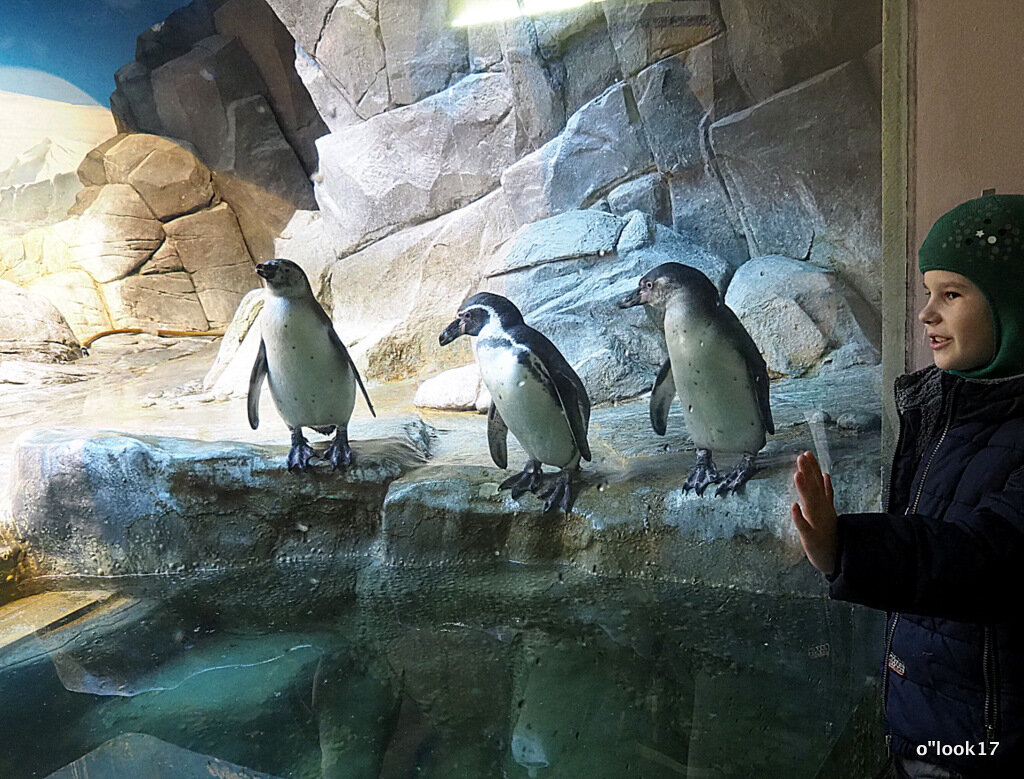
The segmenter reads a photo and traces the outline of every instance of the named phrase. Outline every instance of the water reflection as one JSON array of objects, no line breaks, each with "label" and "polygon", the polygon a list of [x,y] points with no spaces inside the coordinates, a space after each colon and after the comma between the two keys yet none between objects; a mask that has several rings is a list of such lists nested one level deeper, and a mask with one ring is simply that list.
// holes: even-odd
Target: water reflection
[{"label": "water reflection", "polygon": [[850,740],[873,702],[872,661],[855,648],[853,636],[871,628],[866,613],[828,601],[606,579],[567,569],[499,563],[453,570],[369,565],[358,573],[354,593],[350,577],[330,567],[301,565],[250,570],[211,578],[122,579],[120,595],[90,613],[7,646],[0,655],[1,727],[11,746],[0,754],[0,776],[43,776],[126,734],[141,733],[155,738],[129,750],[140,761],[149,749],[177,747],[275,776],[306,777],[506,776],[511,777],[814,776],[825,761],[840,765],[857,754]]}]

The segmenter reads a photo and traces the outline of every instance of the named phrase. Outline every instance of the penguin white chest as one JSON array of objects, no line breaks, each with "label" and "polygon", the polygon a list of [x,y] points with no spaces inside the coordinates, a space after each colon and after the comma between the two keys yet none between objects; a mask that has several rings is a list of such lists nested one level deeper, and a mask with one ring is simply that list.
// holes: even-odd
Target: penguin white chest
[{"label": "penguin white chest", "polygon": [[480,339],[477,346],[477,356],[483,380],[502,419],[530,457],[543,463],[565,468],[579,457],[569,426],[553,385],[538,357],[528,350],[507,340],[499,340],[500,346],[488,343],[499,339]]},{"label": "penguin white chest", "polygon": [[268,382],[275,405],[288,426],[326,427],[330,425],[346,427],[354,406],[355,384],[350,364],[331,340],[326,326],[311,306],[303,302],[270,296],[265,304],[262,315],[262,334],[267,356]]},{"label": "penguin white chest", "polygon": [[682,405],[687,430],[698,448],[736,452],[757,452],[765,445],[765,431],[761,418],[754,384],[744,357],[713,321],[693,321],[670,310],[666,311],[665,332],[677,395]]}]

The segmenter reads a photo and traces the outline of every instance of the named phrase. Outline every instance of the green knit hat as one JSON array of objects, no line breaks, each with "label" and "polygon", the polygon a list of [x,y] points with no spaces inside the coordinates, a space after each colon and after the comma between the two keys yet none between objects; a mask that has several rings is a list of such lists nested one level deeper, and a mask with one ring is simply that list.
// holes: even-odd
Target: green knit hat
[{"label": "green knit hat", "polygon": [[961,204],[938,219],[932,227],[919,252],[919,268],[922,273],[931,270],[951,271],[963,275],[975,284],[986,297],[993,318],[996,355],[988,365],[971,371],[949,371],[964,378],[995,379],[1024,374],[1024,195],[986,195]]}]

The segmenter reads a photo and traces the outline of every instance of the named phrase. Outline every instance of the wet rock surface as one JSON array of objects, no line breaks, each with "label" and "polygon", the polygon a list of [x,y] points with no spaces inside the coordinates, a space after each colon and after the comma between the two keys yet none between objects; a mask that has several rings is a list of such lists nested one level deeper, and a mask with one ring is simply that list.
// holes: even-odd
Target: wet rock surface
[{"label": "wet rock surface", "polygon": [[[344,764],[356,775],[575,775],[613,764],[624,777],[670,776],[733,764],[737,775],[810,775],[823,758],[854,767],[838,776],[863,776],[864,763],[848,734],[870,723],[874,688],[862,684],[875,660],[859,637],[876,629],[865,612],[824,599],[822,582],[802,558],[786,515],[792,458],[811,443],[804,412],[821,411],[842,509],[870,508],[878,504],[878,430],[865,419],[839,426],[853,393],[878,398],[877,370],[871,367],[772,383],[777,431],[762,456],[763,468],[741,495],[724,499],[681,495],[679,487],[694,457],[676,408],[663,440],[649,432],[645,399],[596,408],[590,428],[595,461],[585,467],[573,513],[544,515],[532,494],[516,501],[495,487],[506,474],[490,463],[480,414],[413,411],[414,385],[369,388],[382,417],[352,420],[356,468],[345,475],[316,462],[310,474],[285,471],[286,433],[268,406],[260,431],[247,430],[242,400],[212,401],[199,387],[216,345],[142,337],[99,340],[68,383],[19,385],[21,429],[52,425],[54,394],[83,430],[27,432],[13,448],[13,430],[2,442],[15,512],[2,523],[5,541],[29,534],[18,594],[69,587],[116,588],[117,597],[69,624],[49,627],[0,651],[0,692],[24,715],[3,725],[12,738],[62,723],[45,771],[71,763],[128,728],[272,776],[315,776]],[[97,398],[119,386],[118,413]],[[510,466],[519,468],[526,456],[510,438]],[[757,747],[736,755],[735,744],[757,732]],[[156,436],[100,432],[96,428],[148,429]],[[618,737],[624,711],[631,735]]]},{"label": "wet rock surface", "polygon": [[[695,458],[678,409],[672,411],[665,439],[650,432],[646,399],[595,408],[589,436],[596,460],[583,469],[571,515],[542,514],[540,500],[528,494],[516,501],[496,486],[508,474],[492,466],[486,447],[485,420],[476,413],[411,412],[411,390],[375,398],[388,411],[377,421],[358,415],[350,432],[357,461],[349,471],[336,473],[319,461],[308,474],[290,473],[284,468],[286,447],[70,429],[30,429],[11,452],[9,530],[41,574],[148,573],[367,554],[371,548],[397,563],[406,559],[445,565],[482,560],[569,565],[605,575],[688,577],[726,587],[742,572],[745,588],[779,591],[791,590],[796,571],[808,594],[821,588],[804,563],[788,518],[791,469],[796,453],[812,445],[805,415],[819,409],[835,420],[849,412],[849,397],[878,398],[877,369],[861,365],[836,374],[773,383],[772,400],[777,432],[760,456],[761,470],[740,495],[722,499],[683,494],[680,487]],[[828,423],[829,458],[843,482],[857,487],[839,495],[840,509],[863,510],[878,504],[878,429],[873,424]],[[244,431],[242,401],[219,402],[197,390],[172,393],[138,411],[168,420],[165,431],[228,415],[221,430]],[[267,407],[264,430],[238,436],[253,441],[285,437],[271,408]],[[518,469],[527,458],[510,438],[509,464]],[[729,468],[732,456],[717,453],[719,467]]]}]

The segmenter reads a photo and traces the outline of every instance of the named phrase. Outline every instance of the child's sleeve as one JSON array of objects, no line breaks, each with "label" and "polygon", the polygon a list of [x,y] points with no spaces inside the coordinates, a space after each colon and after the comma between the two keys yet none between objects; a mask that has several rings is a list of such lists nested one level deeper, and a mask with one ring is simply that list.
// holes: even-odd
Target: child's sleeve
[{"label": "child's sleeve", "polygon": [[839,562],[835,576],[830,578],[831,597],[880,609],[967,621],[998,619],[1006,614],[1006,599],[1024,594],[1024,467],[1011,474],[1003,491],[987,496],[971,513],[953,522],[916,515],[896,515],[881,513],[841,514],[838,528]]}]

